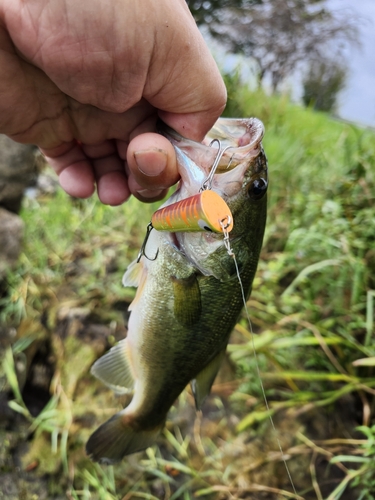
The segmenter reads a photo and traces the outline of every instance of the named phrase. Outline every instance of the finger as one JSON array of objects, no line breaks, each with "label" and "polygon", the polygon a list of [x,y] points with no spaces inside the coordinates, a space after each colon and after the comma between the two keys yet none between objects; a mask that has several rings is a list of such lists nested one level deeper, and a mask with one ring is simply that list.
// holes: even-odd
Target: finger
[{"label": "finger", "polygon": [[168,189],[164,189],[166,190],[161,190],[153,192],[154,191],[147,190],[143,190],[133,193],[133,196],[143,203],[151,203],[159,201],[164,199],[168,193]]},{"label": "finger", "polygon": [[82,149],[87,156],[91,158],[92,164],[97,186],[98,196],[102,203],[114,206],[119,205],[126,201],[130,197],[130,192],[128,186],[127,177],[125,172],[124,161],[118,156],[116,146],[113,141],[105,141],[97,145],[84,145]]},{"label": "finger", "polygon": [[198,142],[202,141],[207,133],[212,127],[220,115],[224,108],[224,106],[207,112],[201,113],[200,112],[192,113],[174,113],[161,111],[157,112],[161,120],[174,130],[184,137]]},{"label": "finger", "polygon": [[95,174],[97,182],[97,189],[99,198],[102,203],[114,206],[120,205],[128,199],[130,195],[127,178],[125,173],[124,164],[115,154],[107,157],[99,159],[93,161]]},{"label": "finger", "polygon": [[157,34],[157,44],[158,50],[154,52],[154,58],[150,67],[143,95],[159,112],[160,118],[172,128],[186,138],[201,141],[225,108],[226,100],[226,89],[218,68],[184,0],[171,5],[171,2],[163,2],[164,7],[174,13],[169,33],[175,34],[172,42],[161,29]]},{"label": "finger", "polygon": [[145,133],[135,137],[130,142],[127,149],[127,162],[130,174],[129,181],[133,193],[134,180],[140,186],[144,189],[155,190],[168,188],[177,182],[179,178],[175,151],[169,140],[159,134],[153,133]]},{"label": "finger", "polygon": [[40,148],[42,153],[51,167],[55,170],[59,177],[59,181],[61,186],[66,192],[72,196],[82,198],[87,198],[91,196],[95,190],[95,179],[92,166],[79,145],[74,141],[68,143],[64,143],[55,148],[49,149]]},{"label": "finger", "polygon": [[138,184],[134,177],[130,177],[128,181],[129,190],[130,190],[134,197],[141,201],[146,203],[150,203],[155,202],[161,200],[166,196],[168,192],[168,188],[154,189],[147,189],[143,188],[140,184]]}]

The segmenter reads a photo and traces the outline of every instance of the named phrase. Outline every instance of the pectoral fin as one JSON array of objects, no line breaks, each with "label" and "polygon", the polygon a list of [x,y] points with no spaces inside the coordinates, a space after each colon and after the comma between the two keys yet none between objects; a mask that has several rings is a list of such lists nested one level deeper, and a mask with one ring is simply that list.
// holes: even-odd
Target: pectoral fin
[{"label": "pectoral fin", "polygon": [[174,299],[174,313],[178,322],[184,326],[190,327],[199,320],[201,313],[201,297],[200,290],[197,278],[195,274],[193,274],[187,278],[180,279],[172,276]]},{"label": "pectoral fin", "polygon": [[128,267],[123,277],[122,282],[124,287],[138,287],[135,297],[130,305],[128,309],[129,312],[133,310],[136,306],[139,300],[143,293],[144,286],[146,282],[147,274],[147,269],[142,262],[133,261]]},{"label": "pectoral fin", "polygon": [[194,396],[196,409],[200,410],[205,399],[209,394],[213,383],[219,370],[220,366],[225,355],[225,349],[221,350],[197,376],[194,380],[191,381],[191,388]]},{"label": "pectoral fin", "polygon": [[142,262],[133,261],[128,267],[122,279],[122,283],[124,287],[138,287],[141,281],[144,269],[144,266]]},{"label": "pectoral fin", "polygon": [[91,373],[114,391],[119,394],[127,393],[133,389],[134,383],[134,379],[129,361],[127,339],[124,339],[117,344],[104,355],[95,362],[91,369]]}]

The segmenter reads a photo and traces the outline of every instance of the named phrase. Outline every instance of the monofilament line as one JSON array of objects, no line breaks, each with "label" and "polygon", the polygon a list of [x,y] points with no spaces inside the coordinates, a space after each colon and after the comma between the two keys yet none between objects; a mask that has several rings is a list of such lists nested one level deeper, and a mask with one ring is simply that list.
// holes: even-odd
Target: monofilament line
[{"label": "monofilament line", "polygon": [[292,479],[291,475],[281,444],[273,419],[270,413],[270,408],[267,399],[259,368],[258,358],[255,346],[254,339],[254,335],[251,321],[246,302],[246,299],[240,274],[236,258],[234,252],[230,246],[229,235],[225,228],[223,223],[221,223],[223,229],[224,237],[224,243],[229,255],[233,257],[235,265],[236,271],[240,286],[244,306],[250,330],[253,353],[256,365],[257,375],[258,379],[261,389],[266,408],[269,415],[269,419],[275,436],[288,477],[295,495],[298,496],[294,483]]},{"label": "monofilament line", "polygon": [[281,444],[273,419],[270,413],[270,408],[267,399],[259,368],[258,358],[255,346],[254,339],[254,335],[252,325],[247,306],[243,287],[236,258],[234,253],[232,251],[232,256],[234,260],[236,271],[240,286],[241,290],[242,297],[249,326],[250,330],[253,353],[256,364],[256,367],[258,379],[261,389],[266,408],[269,414],[269,418],[281,455],[285,468],[293,490],[294,494],[297,495],[297,494],[285,456]]}]

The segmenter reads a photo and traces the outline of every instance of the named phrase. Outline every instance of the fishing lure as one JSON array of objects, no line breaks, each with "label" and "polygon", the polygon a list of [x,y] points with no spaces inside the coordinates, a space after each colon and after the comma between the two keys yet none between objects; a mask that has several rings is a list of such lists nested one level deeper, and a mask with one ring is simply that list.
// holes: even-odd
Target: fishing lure
[{"label": "fishing lure", "polygon": [[138,256],[137,261],[138,263],[143,255],[149,260],[156,260],[158,253],[152,258],[148,257],[145,252],[146,245],[151,231],[155,229],[159,231],[180,232],[195,232],[204,231],[224,234],[224,238],[233,228],[233,217],[230,209],[226,202],[219,194],[212,190],[212,180],[221,159],[223,155],[231,146],[221,149],[221,143],[218,139],[214,139],[210,144],[211,147],[215,142],[218,144],[218,153],[209,174],[202,184],[199,193],[157,210],[153,215],[150,222],[147,227],[145,238]]}]

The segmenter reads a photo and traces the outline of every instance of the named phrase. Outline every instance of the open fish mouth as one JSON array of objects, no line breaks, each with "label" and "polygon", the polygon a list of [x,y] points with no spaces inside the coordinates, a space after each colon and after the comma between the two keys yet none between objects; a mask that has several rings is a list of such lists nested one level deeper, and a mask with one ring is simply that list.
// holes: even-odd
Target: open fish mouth
[{"label": "open fish mouth", "polygon": [[262,122],[256,118],[244,119],[220,118],[209,132],[201,143],[184,138],[164,124],[160,125],[159,131],[169,139],[176,148],[183,150],[184,154],[202,168],[208,173],[213,165],[218,152],[217,148],[212,145],[213,141],[219,141],[219,149],[224,149],[228,148],[221,157],[215,172],[217,174],[224,173],[234,169],[250,159],[259,155],[261,148],[261,143],[264,133],[264,126]]},{"label": "open fish mouth", "polygon": [[[181,181],[176,191],[157,212],[156,221],[160,222],[160,214],[168,218],[168,222],[160,225],[163,231],[171,231],[163,236],[165,241],[205,275],[219,276],[211,266],[207,267],[204,263],[208,255],[224,246],[224,231],[217,227],[218,221],[231,220],[232,227],[227,231],[226,242],[231,245],[242,238],[244,225],[243,220],[238,226],[239,216],[243,210],[243,203],[247,203],[249,188],[253,189],[252,196],[256,193],[257,188],[261,197],[267,189],[267,164],[261,142],[264,134],[264,127],[261,121],[255,118],[245,119],[220,118],[201,143],[184,138],[162,123],[160,131],[171,141],[175,149]],[[227,219],[215,217],[216,228],[212,233],[209,226],[204,224],[205,218],[200,219],[201,205],[197,211],[191,201],[204,191],[212,191],[225,202]],[[173,226],[170,219],[177,223]],[[202,230],[196,225],[201,223]]]}]

